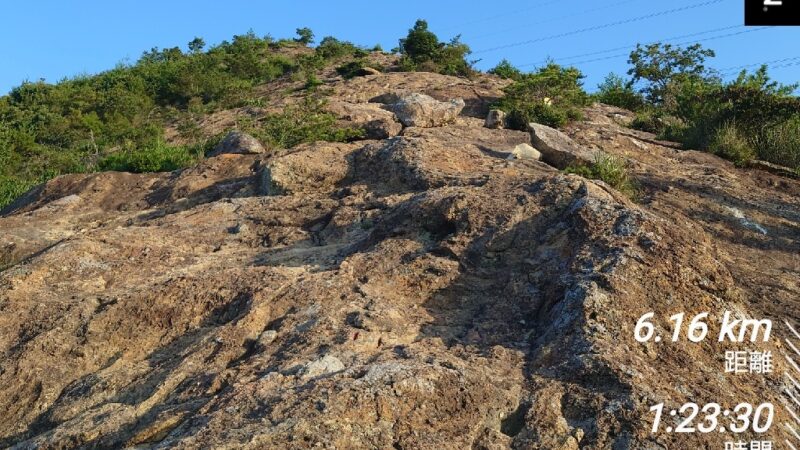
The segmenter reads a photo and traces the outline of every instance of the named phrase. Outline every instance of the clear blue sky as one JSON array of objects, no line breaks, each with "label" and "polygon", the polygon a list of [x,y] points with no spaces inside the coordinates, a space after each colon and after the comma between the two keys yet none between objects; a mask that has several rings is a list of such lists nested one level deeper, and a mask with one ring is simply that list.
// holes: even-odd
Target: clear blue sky
[{"label": "clear blue sky", "polygon": [[[144,50],[154,47],[185,46],[194,36],[202,36],[210,45],[252,29],[259,35],[270,34],[275,37],[292,37],[296,27],[311,27],[318,39],[328,34],[369,47],[379,42],[387,50],[393,48],[417,18],[425,18],[443,41],[460,33],[464,42],[470,45],[481,69],[490,68],[504,57],[530,70],[547,57],[556,59],[739,25],[743,22],[743,0],[720,0],[710,5],[609,27],[603,25],[704,2],[710,0],[539,0],[508,2],[461,0],[406,0],[402,2],[356,1],[271,1],[137,0],[101,1],[28,0],[24,2],[2,2],[0,16],[4,18],[0,33],[0,94],[27,80],[44,79],[51,82],[81,73],[93,73],[111,68],[120,61],[135,61]],[[800,27],[775,27],[704,42],[718,53],[711,65],[719,69],[796,57],[778,64],[796,64],[771,71],[776,78],[786,83],[800,81]],[[587,74],[586,85],[591,90],[609,71],[623,73],[626,69],[626,49],[562,61],[575,64]],[[677,40],[682,42],[751,30],[739,27]],[[490,49],[530,40],[538,42],[495,50]],[[570,34],[574,31],[593,27],[592,31]],[[610,57],[599,61],[583,61]]]}]

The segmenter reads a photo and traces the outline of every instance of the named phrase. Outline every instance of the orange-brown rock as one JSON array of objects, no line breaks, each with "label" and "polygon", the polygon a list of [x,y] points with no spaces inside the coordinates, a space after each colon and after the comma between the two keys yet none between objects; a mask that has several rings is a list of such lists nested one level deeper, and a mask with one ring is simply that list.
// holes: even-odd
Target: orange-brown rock
[{"label": "orange-brown rock", "polygon": [[[565,174],[538,160],[508,160],[502,151],[531,141],[526,132],[484,128],[477,92],[498,92],[494,81],[469,81],[431,74],[389,74],[334,82],[334,101],[359,103],[427,76],[426,93],[465,98],[468,108],[455,123],[437,128],[408,128],[392,139],[344,144],[318,143],[260,155],[222,155],[175,173],[138,175],[118,173],[63,176],[33,190],[0,218],[0,446],[24,448],[242,448],[565,449],[722,448],[725,434],[652,434],[650,406],[665,401],[671,409],[684,402],[780,402],[782,361],[772,375],[743,378],[723,373],[724,352],[734,348],[714,340],[661,344],[635,342],[632,330],[639,316],[652,310],[665,321],[671,314],[709,311],[716,321],[725,309],[756,317],[797,319],[800,290],[800,181],[761,171],[739,169],[710,154],[677,150],[618,124],[627,112],[599,105],[587,109],[585,120],[565,130],[577,145],[627,159],[642,191],[635,203],[602,182]],[[276,190],[264,196],[265,170]],[[781,426],[761,438],[782,439]],[[775,340],[762,348],[781,355]],[[788,418],[776,407],[776,424]]]}]

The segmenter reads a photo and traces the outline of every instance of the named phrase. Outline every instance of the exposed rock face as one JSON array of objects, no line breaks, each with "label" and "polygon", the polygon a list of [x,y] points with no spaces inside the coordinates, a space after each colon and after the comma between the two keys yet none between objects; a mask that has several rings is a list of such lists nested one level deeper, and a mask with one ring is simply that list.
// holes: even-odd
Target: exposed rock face
[{"label": "exposed rock face", "polygon": [[312,191],[314,192],[331,191],[346,179],[349,173],[348,156],[358,149],[363,147],[364,143],[352,144],[319,142],[319,143],[298,146],[290,153],[273,158],[259,172],[259,193],[263,195],[276,195],[295,194]]},{"label": "exposed rock face", "polygon": [[402,125],[397,119],[393,113],[382,108],[379,104],[373,103],[352,103],[337,101],[328,103],[327,109],[337,116],[345,125],[363,129],[367,139],[385,139],[399,134],[402,129]]},{"label": "exposed rock face", "polygon": [[484,126],[493,129],[504,128],[505,124],[506,113],[500,110],[492,109],[494,110],[490,110],[486,117]]},{"label": "exposed rock face", "polygon": [[[723,352],[736,349],[712,339],[703,343],[640,344],[633,339],[635,320],[648,311],[664,319],[678,312],[711,312],[716,321],[725,309],[751,316],[799,320],[800,182],[768,173],[742,171],[710,154],[678,151],[658,143],[652,135],[619,127],[614,108],[592,107],[586,120],[567,129],[569,152],[594,145],[611,154],[626,156],[645,193],[638,205],[601,183],[562,173],[539,160],[513,159],[499,151],[530,142],[527,132],[485,128],[483,118],[461,117],[441,128],[406,128],[402,135],[380,141],[308,144],[277,153],[210,158],[184,171],[161,174],[103,173],[60,177],[34,190],[0,220],[0,446],[24,448],[251,448],[578,449],[723,448],[723,433],[652,434],[650,406],[663,401],[671,408],[688,401],[780,403],[781,371],[762,377],[723,377]],[[453,80],[431,76],[431,90],[451,89]],[[768,233],[743,224],[728,208],[735,208]],[[767,434],[745,438],[782,440],[778,426]],[[562,142],[549,134],[536,132],[542,142]],[[776,408],[775,424],[792,419]],[[771,342],[763,350],[781,351]]]},{"label": "exposed rock face", "polygon": [[412,93],[421,93],[445,102],[457,98],[463,99],[466,105],[461,115],[485,119],[492,103],[502,96],[502,88],[509,84],[509,81],[486,75],[478,75],[472,80],[461,77],[450,76],[432,73],[414,72],[388,72],[380,76],[358,77],[333,84],[333,97],[339,100],[354,103],[376,102],[383,103],[391,103],[397,100],[398,96],[408,95]]},{"label": "exposed rock face", "polygon": [[442,126],[454,122],[466,104],[463,99],[455,99],[444,103],[424,94],[414,93],[402,97],[392,105],[392,109],[400,122],[407,127],[421,127],[426,128]]},{"label": "exposed rock face", "polygon": [[569,166],[574,165],[588,165],[594,162],[599,153],[598,151],[585,148],[578,145],[568,136],[560,131],[544,125],[535,123],[530,123],[529,129],[533,146],[541,152],[543,161],[559,169],[564,169]]},{"label": "exposed rock face", "polygon": [[265,149],[258,140],[248,134],[238,131],[232,131],[226,135],[208,156],[217,156],[221,154],[257,154],[264,153]]}]

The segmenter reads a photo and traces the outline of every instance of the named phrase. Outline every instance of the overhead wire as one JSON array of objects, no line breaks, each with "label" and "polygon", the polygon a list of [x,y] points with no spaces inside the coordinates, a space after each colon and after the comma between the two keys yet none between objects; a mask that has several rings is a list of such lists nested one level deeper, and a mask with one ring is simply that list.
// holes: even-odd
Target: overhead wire
[{"label": "overhead wire", "polygon": [[[727,0],[708,0],[690,5],[655,12],[622,20],[513,43],[506,44],[473,52],[473,54],[482,54],[508,48],[512,48],[613,27],[721,3]],[[684,45],[722,39],[764,30],[771,27],[749,28],[729,33],[706,37],[701,39],[685,40],[689,38],[741,28],[741,24],[707,30],[651,41],[641,45],[648,45],[662,42],[669,43],[677,41],[674,45]],[[571,65],[585,64],[629,56],[629,52],[610,55],[596,58],[580,59],[625,50],[635,49],[638,44],[618,47],[557,58],[551,58],[516,66],[521,67],[535,66],[552,61],[558,62],[579,59]],[[717,72],[723,75],[732,73],[752,67],[779,63],[779,65],[770,65],[772,69],[796,66],[800,64],[800,56],[749,64],[722,69]],[[639,0],[623,0],[610,4],[596,7],[570,14],[527,24],[527,26],[553,22],[577,16],[634,2]],[[564,0],[548,0],[513,11],[480,19],[466,23],[466,25],[490,21],[549,5],[559,3]],[[470,39],[478,39],[507,32],[507,30],[475,36]]]},{"label": "overhead wire", "polygon": [[[763,62],[730,67],[718,70],[722,74],[731,74],[740,72],[742,70],[747,69],[753,67],[759,67],[765,65],[772,69],[777,68],[793,66],[793,65],[800,64],[800,56],[791,57],[768,61]],[[772,65],[772,64],[789,62],[790,61],[797,61],[796,63],[788,64]]]},{"label": "overhead wire", "polygon": [[[602,50],[564,57],[549,58],[534,62],[523,64],[517,67],[535,66],[550,61],[564,61],[594,56],[624,50],[636,49],[636,44]],[[723,31],[739,28],[741,28],[741,25],[734,25],[732,26],[724,27],[708,30],[656,40],[648,42],[642,45],[648,45],[663,42],[668,42]],[[763,27],[750,29],[746,31],[765,29],[769,27]],[[696,42],[711,40],[713,38],[706,38]],[[718,38],[729,36],[725,35],[713,37]],[[614,59],[620,55],[613,55]],[[613,59],[611,57],[602,59]]]},{"label": "overhead wire", "polygon": [[685,11],[723,2],[724,0],[710,0],[685,6],[656,12],[609,23],[598,25],[533,39],[502,45],[473,52],[473,54],[479,54],[488,53],[503,49],[512,48],[555,39],[613,27],[626,24]]},{"label": "overhead wire", "polygon": [[537,3],[524,8],[519,9],[492,16],[474,20],[457,25],[451,26],[441,29],[442,31],[446,31],[467,26],[490,21],[510,16],[549,5],[563,2],[563,0],[549,0]]},{"label": "overhead wire", "polygon": [[[726,38],[735,36],[769,29],[769,27],[762,27],[760,28],[755,28],[743,30],[733,33],[729,33],[717,36],[712,36],[704,39],[692,40],[674,43],[673,45],[682,45],[693,44]],[[628,53],[621,53],[604,57],[583,60],[569,63],[569,64],[574,65],[586,64],[601,61],[625,57],[629,57],[631,53],[627,52]],[[541,64],[541,63],[533,63],[517,66],[520,67]],[[656,41],[643,45],[650,45],[660,41]],[[627,48],[631,49],[635,49],[636,45],[631,46]],[[557,58],[552,61],[559,61]]]},{"label": "overhead wire", "polygon": [[[584,10],[574,13],[553,18],[526,23],[525,27],[529,27],[535,25],[545,24],[580,16],[586,14],[603,10],[635,2],[641,0],[624,0],[618,2],[589,9]],[[519,29],[524,27],[513,27],[515,28],[508,28],[490,33],[474,36],[466,34],[467,37],[470,42],[487,37],[498,35],[506,33],[510,30]]]}]

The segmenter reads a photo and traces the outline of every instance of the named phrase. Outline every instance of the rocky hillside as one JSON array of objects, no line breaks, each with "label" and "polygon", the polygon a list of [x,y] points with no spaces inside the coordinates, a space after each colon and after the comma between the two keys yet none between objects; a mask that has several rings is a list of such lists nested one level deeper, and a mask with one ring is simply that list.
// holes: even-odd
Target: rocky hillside
[{"label": "rocky hillside", "polygon": [[[156,174],[101,173],[61,176],[27,193],[0,217],[0,446],[27,449],[102,448],[651,449],[722,448],[730,433],[652,433],[652,406],[663,401],[669,410],[687,402],[724,404],[774,402],[775,423],[766,435],[743,434],[743,439],[786,439],[781,350],[777,338],[759,348],[775,354],[776,372],[761,376],[724,374],[724,351],[746,349],[715,341],[640,344],[633,338],[638,317],[652,310],[664,328],[671,314],[709,312],[717,321],[726,309],[748,317],[800,320],[800,181],[759,170],[744,170],[707,153],[686,151],[624,126],[633,116],[624,110],[595,104],[563,134],[537,126],[529,133],[484,126],[490,103],[500,96],[504,81],[483,74],[472,80],[428,73],[390,73],[323,80],[331,98],[327,106],[345,124],[366,129],[365,141],[308,144],[270,151],[242,136],[231,136],[215,155],[186,170]],[[626,160],[640,191],[635,202],[608,185],[559,170],[604,153]],[[207,117],[205,128],[228,129],[242,109]]]}]

